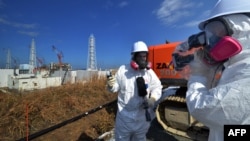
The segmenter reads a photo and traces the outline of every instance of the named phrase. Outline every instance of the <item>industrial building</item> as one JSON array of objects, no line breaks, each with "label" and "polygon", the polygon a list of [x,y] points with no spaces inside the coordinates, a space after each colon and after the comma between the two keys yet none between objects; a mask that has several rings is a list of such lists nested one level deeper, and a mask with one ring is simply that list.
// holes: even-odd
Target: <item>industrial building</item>
[{"label": "industrial building", "polygon": [[15,65],[15,67],[11,69],[10,66],[11,59],[9,50],[7,53],[6,69],[0,69],[0,88],[8,87],[10,89],[15,89],[19,91],[24,91],[28,90],[41,89],[49,87],[56,87],[68,83],[72,84],[74,83],[83,82],[89,80],[94,75],[100,77],[106,75],[106,71],[97,71],[97,65],[95,49],[95,39],[92,33],[89,38],[89,48],[87,62],[87,70],[73,70],[70,64],[62,62],[62,53],[55,46],[51,46],[57,55],[59,62],[57,63],[50,63],[49,66],[42,65],[38,66],[36,62],[41,62],[43,61],[36,56],[36,48],[35,41],[33,38],[30,45],[30,49],[29,64],[20,64],[19,66]]}]

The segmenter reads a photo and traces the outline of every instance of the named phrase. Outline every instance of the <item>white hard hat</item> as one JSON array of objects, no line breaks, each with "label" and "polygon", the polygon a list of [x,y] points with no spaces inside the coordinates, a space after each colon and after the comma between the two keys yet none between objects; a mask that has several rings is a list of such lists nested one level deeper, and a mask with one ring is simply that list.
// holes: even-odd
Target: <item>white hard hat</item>
[{"label": "white hard hat", "polygon": [[148,48],[146,44],[142,41],[139,41],[135,42],[132,48],[132,49],[131,53],[140,52],[148,52]]},{"label": "white hard hat", "polygon": [[209,17],[205,20],[204,20],[199,24],[199,28],[202,30],[204,29],[204,25],[207,21],[217,17],[231,14],[242,13],[250,13],[250,0],[218,0],[218,1],[212,10]]}]

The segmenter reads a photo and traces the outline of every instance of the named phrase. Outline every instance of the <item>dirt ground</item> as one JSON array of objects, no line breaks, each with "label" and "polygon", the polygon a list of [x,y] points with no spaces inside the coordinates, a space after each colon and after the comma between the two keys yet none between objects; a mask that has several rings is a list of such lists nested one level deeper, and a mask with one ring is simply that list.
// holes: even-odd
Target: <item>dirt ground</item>
[{"label": "dirt ground", "polygon": [[[26,141],[30,140],[39,141],[97,141],[97,138],[104,133],[113,129],[114,125],[116,109],[117,111],[116,102],[117,94],[108,92],[106,88],[105,78],[101,79],[93,79],[92,81],[82,84],[81,83],[75,84],[68,84],[58,87],[52,88],[48,88],[41,90],[37,90],[26,92],[20,92],[0,88],[0,141]],[[162,127],[159,124],[156,119],[154,119],[147,135],[148,141],[191,141],[187,139],[166,133]],[[108,105],[104,104],[111,103]]]},{"label": "dirt ground", "polygon": [[117,95],[109,92],[106,89],[105,78],[101,79],[96,78],[89,82],[82,84],[68,84],[58,87],[44,89],[24,92],[19,92],[7,89],[8,88],[0,89],[0,141],[26,140],[45,141],[92,141],[102,134],[112,129],[114,125],[114,121],[116,110],[116,103],[114,102],[105,108],[105,104],[116,100]]}]

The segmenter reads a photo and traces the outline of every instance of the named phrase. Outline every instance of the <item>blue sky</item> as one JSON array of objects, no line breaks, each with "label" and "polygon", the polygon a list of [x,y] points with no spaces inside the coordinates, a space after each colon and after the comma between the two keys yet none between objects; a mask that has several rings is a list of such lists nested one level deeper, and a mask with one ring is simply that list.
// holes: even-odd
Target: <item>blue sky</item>
[{"label": "blue sky", "polygon": [[45,64],[52,62],[58,62],[56,54],[51,47],[53,45],[64,54],[62,61],[66,63],[70,63],[74,69],[82,69],[87,67],[88,49],[88,40],[90,35],[93,34],[95,38],[97,68],[102,69],[113,68],[118,67],[122,64],[130,63],[130,53],[132,45],[135,41],[140,40],[144,41],[148,46],[165,43],[166,40],[172,42],[185,40],[189,35],[199,32],[198,23],[207,17],[209,12],[218,0],[0,0],[0,68],[5,68],[6,62],[6,50],[10,49],[12,58],[16,59],[19,64],[28,64],[30,51],[29,47],[33,38],[35,39],[36,47],[36,56],[44,59]]}]

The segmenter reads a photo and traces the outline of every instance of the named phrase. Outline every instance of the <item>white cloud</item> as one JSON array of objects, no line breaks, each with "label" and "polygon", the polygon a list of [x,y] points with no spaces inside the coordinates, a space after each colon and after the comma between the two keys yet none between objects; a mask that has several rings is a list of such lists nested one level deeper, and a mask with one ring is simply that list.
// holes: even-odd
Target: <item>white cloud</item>
[{"label": "white cloud", "polygon": [[2,24],[14,27],[18,28],[33,29],[36,27],[36,24],[27,24],[15,22],[8,21],[2,18],[0,18],[0,24]]},{"label": "white cloud", "polygon": [[25,31],[18,31],[18,33],[30,36],[30,37],[34,37],[38,36],[39,33],[37,32],[33,32],[29,31],[31,32]]},{"label": "white cloud", "polygon": [[109,0],[107,1],[106,2],[104,6],[105,9],[109,9],[114,6],[113,2]]},{"label": "white cloud", "polygon": [[[198,3],[191,0],[164,0],[161,4],[160,8],[155,11],[155,13],[158,19],[160,19],[163,23],[167,25],[174,24],[179,21],[184,19],[191,18],[194,16],[195,8],[199,7],[203,5],[201,2]],[[190,25],[191,25],[191,23],[187,24]]]},{"label": "white cloud", "polygon": [[18,33],[26,35],[33,37],[34,37],[38,36],[38,32],[24,31],[23,30],[31,29],[35,29],[37,25],[35,24],[26,24],[22,23],[14,22],[9,21],[2,18],[0,18],[0,24],[1,24],[13,27],[20,29],[22,30],[17,31]]},{"label": "white cloud", "polygon": [[6,6],[4,2],[2,1],[4,0],[0,0],[0,9],[5,7]]},{"label": "white cloud", "polygon": [[122,1],[119,3],[117,5],[112,2],[113,1],[108,0],[108,2],[107,0],[104,6],[105,9],[109,9],[115,7],[123,8],[124,7],[128,5],[128,2],[126,1]]},{"label": "white cloud", "polygon": [[120,8],[127,6],[128,4],[128,2],[126,1],[121,1],[123,2],[119,3],[119,7],[122,7]]},{"label": "white cloud", "polygon": [[187,27],[192,27],[196,26],[201,22],[199,21],[192,21],[185,23],[184,26]]}]

